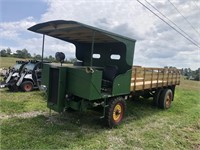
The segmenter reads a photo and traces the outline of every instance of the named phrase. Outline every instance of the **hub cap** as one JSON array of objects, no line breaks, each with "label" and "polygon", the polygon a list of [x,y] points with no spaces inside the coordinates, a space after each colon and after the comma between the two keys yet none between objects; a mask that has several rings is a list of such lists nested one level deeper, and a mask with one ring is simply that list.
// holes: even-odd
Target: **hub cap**
[{"label": "hub cap", "polygon": [[123,109],[121,104],[117,104],[114,108],[113,113],[113,119],[115,122],[119,122],[122,118],[123,114]]},{"label": "hub cap", "polygon": [[169,93],[166,98],[166,102],[165,105],[166,103],[166,108],[169,108],[172,100],[172,95]]},{"label": "hub cap", "polygon": [[24,84],[24,88],[26,91],[30,91],[32,87],[32,85],[30,84],[26,84],[25,86]]}]

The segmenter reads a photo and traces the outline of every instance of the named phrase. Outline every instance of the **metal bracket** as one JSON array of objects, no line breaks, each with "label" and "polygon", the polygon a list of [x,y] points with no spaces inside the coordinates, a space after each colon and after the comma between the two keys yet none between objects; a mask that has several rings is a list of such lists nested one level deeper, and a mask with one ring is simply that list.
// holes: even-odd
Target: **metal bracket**
[{"label": "metal bracket", "polygon": [[106,100],[108,99],[104,98],[103,109],[104,107],[103,111],[103,115],[99,118],[101,119],[105,118],[106,111],[106,107],[110,106],[108,105],[106,105]]}]

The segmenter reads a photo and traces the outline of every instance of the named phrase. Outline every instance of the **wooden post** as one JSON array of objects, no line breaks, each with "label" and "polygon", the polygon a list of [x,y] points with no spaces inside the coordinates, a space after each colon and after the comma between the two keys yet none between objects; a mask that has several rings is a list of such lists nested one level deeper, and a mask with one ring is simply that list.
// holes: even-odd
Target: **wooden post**
[{"label": "wooden post", "polygon": [[156,88],[158,88],[158,86],[159,74],[160,69],[158,69],[157,78],[157,84]]},{"label": "wooden post", "polygon": [[152,89],[153,75],[154,69],[152,67],[151,78],[151,88],[149,89]]},{"label": "wooden post", "polygon": [[145,79],[146,71],[144,67],[143,70],[144,68],[143,80],[143,91],[145,87]]},{"label": "wooden post", "polygon": [[169,77],[169,69],[168,67],[168,71],[167,80],[167,85],[168,87]]},{"label": "wooden post", "polygon": [[135,68],[135,75],[134,80],[135,78],[134,85],[134,92],[136,89],[136,84],[137,72],[137,68]]},{"label": "wooden post", "polygon": [[164,79],[165,69],[161,69],[163,70],[163,74],[162,83],[162,88],[164,84]]}]

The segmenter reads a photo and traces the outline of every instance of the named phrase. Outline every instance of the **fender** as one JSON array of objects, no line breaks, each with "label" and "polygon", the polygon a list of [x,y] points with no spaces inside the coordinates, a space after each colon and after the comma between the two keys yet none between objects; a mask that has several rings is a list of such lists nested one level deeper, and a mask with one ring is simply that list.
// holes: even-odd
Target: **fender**
[{"label": "fender", "polygon": [[32,74],[27,74],[23,77],[26,79],[34,80],[33,79]]}]

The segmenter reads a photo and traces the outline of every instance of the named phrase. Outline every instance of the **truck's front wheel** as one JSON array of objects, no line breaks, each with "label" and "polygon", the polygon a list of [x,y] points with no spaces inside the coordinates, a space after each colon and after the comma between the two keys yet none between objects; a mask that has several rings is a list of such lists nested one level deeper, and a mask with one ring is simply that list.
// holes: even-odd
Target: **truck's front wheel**
[{"label": "truck's front wheel", "polygon": [[110,100],[106,111],[106,120],[109,127],[112,128],[118,126],[120,123],[121,125],[122,120],[123,120],[126,108],[126,104],[125,100],[121,97],[120,97]]}]

